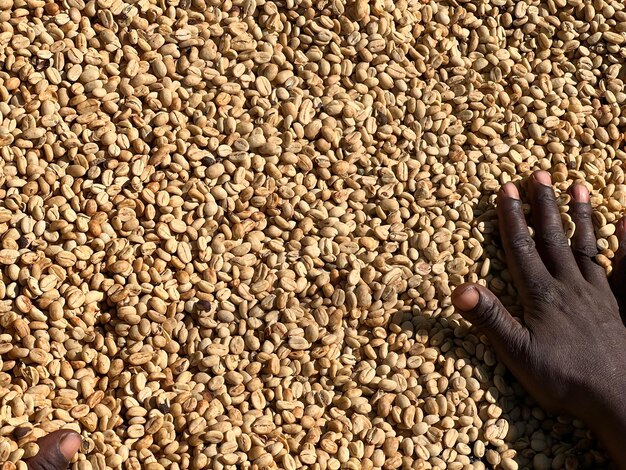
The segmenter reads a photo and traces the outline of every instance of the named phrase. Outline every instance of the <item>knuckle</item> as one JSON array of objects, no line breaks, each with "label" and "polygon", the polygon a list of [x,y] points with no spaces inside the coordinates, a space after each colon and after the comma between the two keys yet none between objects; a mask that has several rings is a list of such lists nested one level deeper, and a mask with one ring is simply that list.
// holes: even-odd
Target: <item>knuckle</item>
[{"label": "knuckle", "polygon": [[498,209],[505,217],[510,218],[524,218],[522,201],[517,199],[507,199],[498,203]]},{"label": "knuckle", "polygon": [[579,245],[573,245],[572,250],[575,256],[583,258],[585,257],[590,258],[594,258],[599,252],[596,245],[594,243],[593,245],[587,242]]},{"label": "knuckle", "polygon": [[492,301],[487,301],[482,305],[480,307],[480,313],[477,317],[474,323],[476,326],[482,329],[491,329],[497,324],[500,319],[500,310],[497,304]]},{"label": "knuckle", "polygon": [[523,204],[521,199],[516,199],[508,198],[506,199],[500,203],[500,205],[504,210],[511,211],[517,211],[522,209]]},{"label": "knuckle", "polygon": [[592,214],[591,209],[589,205],[585,203],[576,203],[573,208],[573,214],[575,217],[575,222],[579,224],[584,223],[588,223],[592,222]]},{"label": "knuckle", "polygon": [[542,277],[533,277],[526,280],[526,290],[529,292],[543,292],[552,290],[554,288],[552,284],[548,281],[547,281]]},{"label": "knuckle", "polygon": [[29,470],[63,470],[67,468],[68,464],[67,460],[63,456],[58,450],[54,452],[50,452],[44,453],[46,455],[38,455],[31,459],[27,462]]},{"label": "knuckle", "polygon": [[535,242],[531,236],[527,233],[519,233],[511,236],[511,245],[513,249],[521,253],[529,253],[533,251],[535,247]]},{"label": "knuckle", "polygon": [[561,296],[559,285],[537,281],[528,292],[528,297],[534,305],[557,305]]},{"label": "knuckle", "polygon": [[552,224],[545,227],[540,236],[542,245],[548,248],[563,248],[568,246],[568,240],[563,232],[562,227],[558,227]]},{"label": "knuckle", "polygon": [[542,187],[538,189],[535,196],[536,202],[542,205],[556,204],[555,196],[552,188],[548,187]]}]

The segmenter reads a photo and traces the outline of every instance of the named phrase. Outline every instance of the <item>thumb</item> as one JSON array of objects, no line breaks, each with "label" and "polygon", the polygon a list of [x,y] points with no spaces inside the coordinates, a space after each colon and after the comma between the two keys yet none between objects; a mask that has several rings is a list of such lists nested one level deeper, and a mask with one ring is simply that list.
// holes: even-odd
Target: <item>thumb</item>
[{"label": "thumb", "polygon": [[479,331],[487,336],[498,354],[508,357],[516,354],[523,346],[528,337],[528,331],[518,322],[512,316],[491,291],[480,285],[467,283],[457,287],[452,295],[452,302],[462,316],[473,324]]},{"label": "thumb", "polygon": [[51,433],[41,438],[37,442],[39,449],[38,454],[27,461],[28,470],[66,470],[69,466],[69,462],[79,450],[82,441],[80,435],[74,431],[67,429],[63,429]]}]

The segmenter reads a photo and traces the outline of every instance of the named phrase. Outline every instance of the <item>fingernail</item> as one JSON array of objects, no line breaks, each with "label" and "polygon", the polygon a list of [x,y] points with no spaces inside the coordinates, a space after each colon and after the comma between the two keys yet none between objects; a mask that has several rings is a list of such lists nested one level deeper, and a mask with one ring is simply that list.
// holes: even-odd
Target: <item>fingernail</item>
[{"label": "fingernail", "polygon": [[584,203],[588,203],[590,200],[589,192],[585,186],[581,184],[575,184],[571,190],[571,194],[574,200],[578,202]]},{"label": "fingernail", "polygon": [[476,288],[471,285],[466,286],[461,286],[454,291],[452,298],[453,303],[456,308],[462,311],[470,311],[474,309],[478,304],[480,299],[480,294]]},{"label": "fingernail", "polygon": [[551,178],[550,174],[546,171],[542,170],[540,170],[533,173],[533,178],[538,182],[542,184],[547,186],[551,186]]},{"label": "fingernail", "polygon": [[81,437],[75,432],[71,432],[62,438],[59,443],[59,449],[67,461],[71,460],[78,451],[81,445],[82,441]]},{"label": "fingernail", "polygon": [[501,187],[501,194],[505,195],[505,196],[510,198],[519,200],[520,199],[518,190],[517,189],[515,185],[515,184],[508,182],[510,183],[507,183]]}]

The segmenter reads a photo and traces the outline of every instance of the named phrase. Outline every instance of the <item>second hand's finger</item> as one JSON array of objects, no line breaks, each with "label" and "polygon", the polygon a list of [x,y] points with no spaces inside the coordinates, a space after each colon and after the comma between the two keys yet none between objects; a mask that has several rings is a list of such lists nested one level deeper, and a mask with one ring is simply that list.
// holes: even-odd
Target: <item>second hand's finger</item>
[{"label": "second hand's finger", "polygon": [[528,292],[534,288],[539,288],[551,278],[536,249],[535,244],[529,232],[522,208],[522,203],[517,189],[513,183],[507,183],[502,187],[498,196],[498,205],[497,210],[501,237],[504,249],[508,262],[508,267],[517,288],[523,298],[527,296]]},{"label": "second hand's finger", "polygon": [[626,306],[626,217],[624,217],[617,222],[616,232],[619,243],[619,247],[613,259],[613,270],[611,274],[610,281],[611,288],[619,304],[622,315],[622,318],[626,320],[624,313]]},{"label": "second hand's finger", "polygon": [[604,269],[595,262],[595,257],[598,253],[597,244],[592,218],[592,209],[590,203],[589,193],[585,186],[581,184],[575,184],[570,187],[569,193],[572,199],[570,206],[570,215],[575,225],[575,229],[572,239],[572,250],[574,257],[583,276],[587,281],[599,287],[609,286]]},{"label": "second hand's finger", "polygon": [[530,181],[530,187],[532,210],[532,219],[537,249],[545,265],[552,275],[556,277],[571,277],[573,272],[578,270],[565,234],[551,181],[550,173],[544,171],[536,171]]},{"label": "second hand's finger", "polygon": [[66,470],[72,457],[78,452],[81,444],[81,438],[79,434],[71,430],[63,429],[51,433],[41,438],[37,442],[39,449],[37,455],[28,460],[27,465],[29,470]]}]

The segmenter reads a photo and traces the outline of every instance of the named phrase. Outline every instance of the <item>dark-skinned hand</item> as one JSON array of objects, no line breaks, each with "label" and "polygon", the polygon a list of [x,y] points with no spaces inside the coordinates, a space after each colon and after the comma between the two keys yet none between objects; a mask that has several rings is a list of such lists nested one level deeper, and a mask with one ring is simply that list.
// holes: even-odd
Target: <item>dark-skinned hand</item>
[{"label": "dark-skinned hand", "polygon": [[27,461],[29,470],[66,470],[69,466],[69,462],[77,452],[81,444],[81,438],[76,432],[69,430],[63,429],[51,433],[41,438],[37,442],[39,449],[38,454]]},{"label": "dark-skinned hand", "polygon": [[613,262],[613,271],[609,280],[613,293],[615,296],[619,306],[622,319],[626,325],[626,217],[624,217],[617,223],[616,230],[616,234],[619,241],[619,247],[615,255]]},{"label": "dark-skinned hand", "polygon": [[[549,173],[539,170],[531,177],[528,186],[535,237],[530,236],[518,190],[513,183],[504,184],[498,195],[497,206],[500,233],[509,271],[514,281],[523,310],[523,317],[519,323],[489,290],[477,284],[465,284],[456,289],[453,295],[453,303],[463,316],[488,338],[500,358],[532,396],[546,409],[572,415],[585,421],[596,434],[621,468],[626,468],[626,446],[622,445],[626,434],[626,343],[626,330],[620,316],[620,307],[603,269],[594,260],[597,250],[588,190],[577,183],[570,188],[570,215],[576,226],[570,245],[563,228]],[[626,301],[626,267],[622,278],[616,276],[613,285]],[[626,260],[626,242],[619,256]],[[626,233],[625,227],[618,227],[618,234]]]}]

